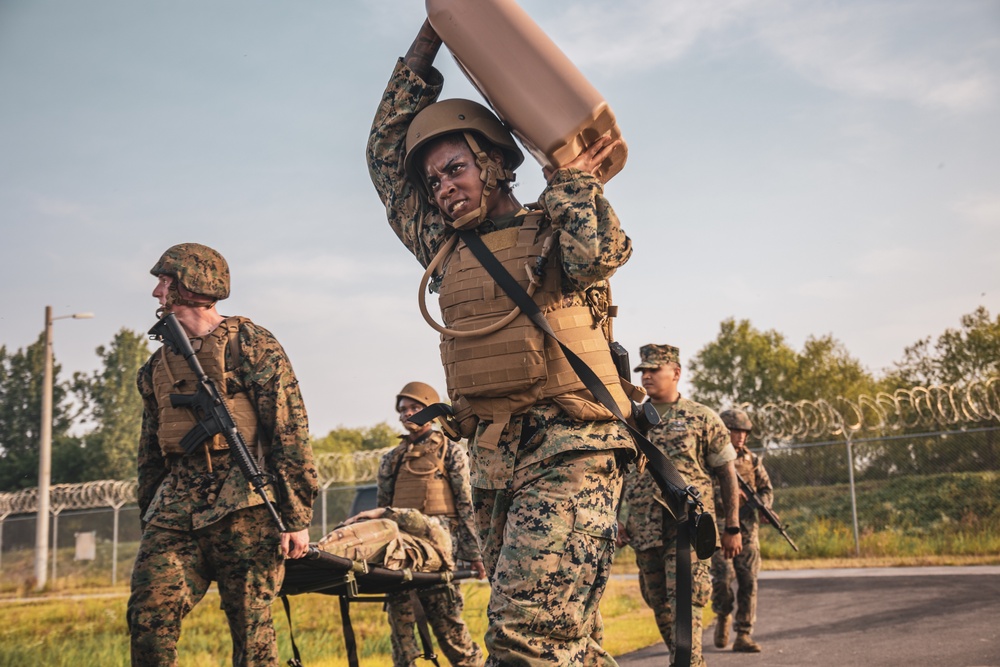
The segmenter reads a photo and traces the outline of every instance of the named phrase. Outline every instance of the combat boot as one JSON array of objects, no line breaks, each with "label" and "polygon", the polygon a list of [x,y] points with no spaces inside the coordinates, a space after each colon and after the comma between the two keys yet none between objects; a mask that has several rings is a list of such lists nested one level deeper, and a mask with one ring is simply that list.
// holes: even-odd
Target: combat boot
[{"label": "combat boot", "polygon": [[716,648],[724,648],[728,645],[730,630],[730,619],[728,615],[721,615],[717,617],[714,638],[714,644]]},{"label": "combat boot", "polygon": [[751,653],[761,652],[761,646],[755,642],[748,633],[738,633],[732,650],[736,652],[746,652]]}]

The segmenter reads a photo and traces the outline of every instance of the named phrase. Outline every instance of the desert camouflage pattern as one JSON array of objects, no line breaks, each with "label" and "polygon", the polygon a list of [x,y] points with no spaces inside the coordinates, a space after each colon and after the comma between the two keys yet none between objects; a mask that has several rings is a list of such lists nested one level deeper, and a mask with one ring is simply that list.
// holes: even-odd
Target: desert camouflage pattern
[{"label": "desert camouflage pattern", "polygon": [[[673,404],[653,404],[662,420],[650,430],[648,437],[671,461],[685,480],[697,488],[708,513],[715,511],[711,473],[713,469],[736,459],[736,453],[730,442],[729,432],[716,413],[707,407],[682,396]],[[626,474],[624,500],[628,506],[628,515],[625,525],[633,549],[640,550],[663,545],[662,532],[663,508],[655,499],[659,490],[649,470],[639,473],[634,467]]]},{"label": "desert camouflage pattern", "polygon": [[176,530],[146,523],[131,579],[131,593],[127,608],[127,621],[131,639],[131,660],[133,665],[145,667],[177,665],[177,643],[180,636],[182,620],[204,596],[213,581],[217,582],[222,607],[228,619],[233,643],[232,665],[239,666],[278,665],[278,655],[270,608],[280,588],[284,575],[283,558],[280,551],[280,535],[264,506],[258,506],[229,513],[222,519],[200,530]]},{"label": "desert camouflage pattern", "polygon": [[[616,534],[615,504],[622,484],[621,463],[622,451],[575,451],[564,447],[563,451],[537,464],[518,468],[508,490],[474,489],[477,518],[483,540],[484,563],[493,588],[488,609],[489,628],[485,639],[490,653],[487,665],[551,666],[556,665],[616,665],[614,659],[599,645],[603,631],[598,606],[609,578]],[[543,431],[534,431],[532,438],[571,441],[580,436],[574,429],[552,425]]]},{"label": "desert camouflage pattern", "polygon": [[[448,439],[440,431],[432,430],[422,438],[444,447],[444,468],[454,497],[456,517],[439,516],[425,517],[429,522],[440,526],[450,534],[455,560],[472,561],[482,559],[475,531],[474,515],[469,477],[468,455],[461,445]],[[479,667],[483,660],[482,649],[474,642],[462,616],[464,601],[460,585],[455,582],[418,591],[416,595],[442,651],[452,665],[464,667]],[[387,608],[390,623],[393,663],[397,667],[409,666],[423,653],[415,634],[416,612],[412,596],[408,592],[389,596]],[[389,507],[394,495],[398,459],[411,445],[404,438],[399,445],[384,455],[380,462],[377,479],[377,506]]]},{"label": "desert camouflage pattern", "polygon": [[418,572],[430,572],[451,571],[455,569],[452,542],[449,532],[436,521],[414,509],[404,508],[386,508],[386,512],[379,518],[357,521],[348,525],[340,524],[316,543],[320,550],[356,561],[363,561],[393,570],[407,569]]},{"label": "desert camouflage pattern", "polygon": [[[226,358],[226,371],[234,370],[223,393],[230,394],[246,391],[256,409],[259,421],[258,436],[269,446],[264,468],[275,478],[271,489],[275,494],[276,507],[290,532],[308,528],[312,517],[312,505],[318,491],[318,476],[309,439],[307,414],[294,371],[282,347],[269,331],[247,320],[240,327],[240,368],[231,367],[237,360]],[[138,456],[138,480],[137,497],[143,521],[171,529],[188,530],[207,525],[230,512],[262,502],[226,454],[214,454],[211,460],[212,473],[204,455],[164,457],[157,442],[158,412],[152,381],[152,367],[157,351],[139,371],[137,383],[144,405]],[[219,495],[224,488],[238,487],[239,491]],[[230,481],[230,471],[237,477]]]},{"label": "desert camouflage pattern", "polygon": [[[732,625],[737,634],[744,633],[751,634],[755,623],[758,592],[758,576],[761,565],[759,538],[759,518],[757,513],[744,503],[741,496],[740,523],[743,551],[731,560],[723,558],[718,552],[712,556],[712,609],[716,615],[731,615],[736,610]],[[736,471],[757,493],[766,506],[770,508],[773,501],[773,487],[761,457],[744,448],[735,462]],[[717,512],[719,514],[721,490],[716,482],[715,488]],[[736,584],[735,595],[733,591],[734,580]]]},{"label": "desert camouflage pattern", "polygon": [[[667,534],[664,541],[668,546],[656,546],[648,549],[636,551],[636,560],[639,573],[640,590],[644,601],[653,611],[658,630],[671,653],[671,666],[675,650],[674,638],[677,634],[674,602],[676,587],[676,529],[671,529]],[[704,667],[705,663],[702,652],[702,619],[704,607],[709,602],[712,591],[710,562],[692,557],[692,612],[691,667]]]},{"label": "desert camouflage pattern", "polygon": [[[407,179],[403,166],[403,155],[407,128],[415,115],[436,100],[443,86],[443,77],[434,69],[426,82],[399,60],[383,96],[371,130],[367,150],[369,173],[386,211],[391,228],[425,268],[453,231],[439,211],[422,195],[419,187]],[[608,278],[630,258],[632,251],[631,242],[621,229],[617,216],[604,196],[600,180],[579,170],[563,169],[557,172],[538,201],[551,221],[561,227],[560,246],[564,295],[581,291]],[[477,233],[484,234],[499,229],[488,221],[477,228]]]},{"label": "desert camouflage pattern", "polygon": [[[552,405],[536,405],[512,419],[495,448],[476,445],[487,424],[481,424],[470,445],[471,475],[480,539],[491,582],[487,643],[490,664],[526,665],[615,664],[596,641],[601,635],[597,607],[608,576],[616,528],[615,514],[621,480],[617,459],[631,459],[635,447],[625,427],[615,422],[577,422]],[[415,115],[438,98],[444,81],[436,69],[424,81],[399,60],[390,79],[373,122],[367,149],[369,172],[394,232],[425,268],[454,231],[417,185],[407,180],[402,161],[407,129]],[[562,307],[588,304],[588,291],[606,289],[606,282],[631,256],[632,246],[605,196],[600,179],[575,169],[558,169],[538,201],[550,224],[559,226]],[[486,220],[475,229],[482,235],[522,222],[518,215],[503,221]]]},{"label": "desert camouflage pattern", "polygon": [[725,425],[731,430],[753,431],[753,424],[746,412],[738,409],[729,409],[720,413],[720,417]]},{"label": "desert camouflage pattern", "polygon": [[173,246],[164,253],[150,271],[153,276],[172,275],[189,291],[219,300],[228,298],[230,291],[230,274],[228,264],[224,258],[218,251],[198,243],[184,243]]},{"label": "desert camouflage pattern", "polygon": [[[387,611],[391,629],[392,658],[394,667],[408,667],[415,664],[424,652],[413,630],[417,621],[417,603],[422,607],[428,625],[437,641],[440,650],[454,667],[481,667],[484,659],[482,649],[472,638],[463,618],[464,602],[459,584],[455,583],[447,586],[439,586],[414,592],[397,593],[388,595]],[[414,594],[418,599],[418,603],[413,600]]]},{"label": "desert camouflage pattern", "polygon": [[[183,617],[205,592],[200,589],[202,578],[216,579],[221,589],[239,581],[269,583],[259,589],[248,584],[230,594],[253,597],[222,604],[255,609],[269,599],[270,582],[281,583],[284,562],[275,550],[279,535],[259,498],[226,451],[165,457],[157,441],[159,412],[152,382],[152,364],[158,350],[138,373],[137,383],[144,405],[138,456],[138,501],[144,529],[133,576],[129,612],[135,665],[174,664],[173,650]],[[234,370],[223,393],[248,392],[259,417],[258,435],[270,445],[262,466],[272,475],[275,506],[290,532],[309,527],[313,502],[318,490],[318,477],[309,440],[307,416],[294,371],[282,347],[269,331],[247,321],[241,327],[239,368],[231,367],[237,360],[226,358],[226,370]],[[254,623],[271,625],[269,612],[254,612]],[[248,651],[244,664],[273,664],[251,658],[264,649]],[[146,650],[150,645],[167,651],[157,658]],[[233,626],[235,644],[241,628],[239,624]],[[254,628],[253,636],[262,637],[268,633]]]},{"label": "desert camouflage pattern", "polygon": [[[648,470],[640,473],[632,466],[626,476],[623,497],[628,506],[628,516],[625,523],[632,547],[636,550],[643,598],[652,609],[662,636],[672,655],[675,648],[672,637],[676,637],[674,607],[676,592],[676,526],[664,526],[663,507],[653,499],[659,490]],[[730,442],[729,432],[717,414],[705,406],[681,396],[674,404],[653,404],[662,419],[648,434],[649,440],[669,458],[686,481],[700,492],[707,513],[714,512],[711,470],[735,459],[737,454]],[[699,561],[692,551],[693,594],[692,599],[692,667],[704,665],[701,651],[702,611],[711,594],[710,561]]]},{"label": "desert camouflage pattern", "polygon": [[648,344],[640,347],[640,363],[635,367],[634,372],[640,372],[643,370],[652,370],[671,363],[680,364],[680,353],[679,348],[668,345]]},{"label": "desert camouflage pattern", "polygon": [[[452,521],[445,517],[432,517],[449,530],[452,537],[455,558],[459,560],[472,561],[481,559],[476,533],[469,474],[469,459],[465,448],[460,444],[450,440],[438,431],[432,430],[418,442],[423,443],[425,439],[444,447],[444,468],[455,501],[456,517]],[[386,453],[380,461],[377,477],[377,489],[376,502],[378,507],[387,507],[391,506],[395,490],[396,474],[398,459],[411,444],[404,438],[398,446]]]}]

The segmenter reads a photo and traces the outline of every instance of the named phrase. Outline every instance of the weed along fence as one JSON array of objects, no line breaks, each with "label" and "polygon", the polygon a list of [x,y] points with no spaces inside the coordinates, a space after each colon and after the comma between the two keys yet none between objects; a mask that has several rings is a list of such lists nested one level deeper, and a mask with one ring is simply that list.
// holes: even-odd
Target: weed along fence
[{"label": "weed along fence", "polygon": [[[801,551],[795,554],[777,532],[764,527],[759,533],[766,558],[806,558],[946,555],[975,556],[1000,554],[1000,379],[961,387],[922,387],[848,401],[805,401],[745,407],[756,425],[750,446],[762,453],[775,490],[775,507]],[[128,578],[140,535],[134,480],[51,486],[50,587],[63,588],[120,583]],[[384,449],[346,454],[328,454],[318,457],[321,490],[314,513],[312,537],[317,539],[350,513],[356,496],[369,495]],[[33,577],[37,490],[28,489],[15,493],[0,493],[0,590],[24,589]]]},{"label": "weed along fence", "polygon": [[[755,440],[775,488],[775,510],[791,525],[790,532],[803,551],[796,556],[810,558],[862,556],[985,555],[1000,552],[1000,378],[966,385],[922,387],[848,400],[775,403],[757,407],[745,405],[753,420]],[[762,550],[769,556],[792,557],[792,552],[774,530],[761,530]]]}]

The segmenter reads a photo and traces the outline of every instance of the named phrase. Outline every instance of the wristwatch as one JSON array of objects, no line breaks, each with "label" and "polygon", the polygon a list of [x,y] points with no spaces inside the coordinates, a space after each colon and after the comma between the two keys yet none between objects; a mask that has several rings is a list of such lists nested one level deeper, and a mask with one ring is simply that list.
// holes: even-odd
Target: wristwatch
[{"label": "wristwatch", "polygon": [[740,533],[740,526],[726,526],[724,530],[726,534],[732,535],[736,535]]}]

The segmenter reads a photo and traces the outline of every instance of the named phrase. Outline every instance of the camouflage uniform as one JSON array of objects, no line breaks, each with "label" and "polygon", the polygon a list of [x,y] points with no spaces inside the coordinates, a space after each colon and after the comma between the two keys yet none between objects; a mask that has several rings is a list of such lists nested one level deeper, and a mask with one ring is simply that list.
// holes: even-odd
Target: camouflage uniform
[{"label": "camouflage uniform", "polygon": [[[675,622],[674,605],[676,582],[676,527],[664,527],[664,514],[662,506],[654,500],[659,490],[648,470],[640,474],[631,468],[626,476],[623,498],[628,505],[628,515],[625,526],[635,550],[643,599],[653,610],[660,633],[673,655],[674,651]],[[648,435],[650,441],[664,452],[687,482],[699,489],[708,514],[714,511],[711,470],[735,459],[735,452],[729,440],[729,432],[716,413],[699,403],[680,397],[674,404],[652,404],[661,417],[660,423],[652,428]],[[691,665],[697,667],[704,665],[702,654],[702,610],[711,597],[710,561],[699,560],[695,557],[692,562],[692,632]]]},{"label": "camouflage uniform", "polygon": [[[621,483],[620,463],[630,458],[635,448],[626,429],[618,423],[573,420],[553,405],[537,405],[512,418],[495,447],[477,444],[487,425],[481,422],[470,446],[473,495],[485,566],[491,582],[487,644],[490,665],[615,664],[598,643],[601,631],[598,605],[608,578],[616,531],[616,505]],[[386,209],[390,227],[425,268],[453,231],[417,185],[408,181],[402,165],[406,131],[415,114],[436,100],[444,81],[436,69],[423,81],[400,60],[386,89],[374,121],[368,147],[369,173]],[[561,226],[562,305],[588,305],[583,290],[608,279],[631,256],[631,243],[622,230],[596,176],[574,169],[557,170],[539,201],[553,223]],[[484,221],[475,230],[481,234],[520,225],[521,217],[510,215]]]},{"label": "camouflage uniform", "polygon": [[[284,570],[279,533],[262,502],[226,451],[211,453],[211,473],[204,449],[192,455],[164,456],[158,441],[159,410],[153,386],[153,368],[162,361],[158,350],[139,371],[137,384],[145,405],[138,454],[138,501],[144,529],[134,567],[127,615],[132,647],[132,663],[138,665],[174,665],[182,619],[204,595],[211,581],[216,581],[233,638],[233,665],[274,665],[279,661],[269,606],[283,583]],[[319,483],[309,440],[307,417],[296,377],[285,352],[270,332],[246,320],[239,329],[240,366],[228,382],[216,384],[224,394],[246,389],[258,415],[258,439],[270,445],[263,466],[275,479],[270,489],[276,498],[276,507],[290,533],[308,528]],[[232,371],[236,361],[227,354],[226,369]]]},{"label": "camouflage uniform", "polygon": [[[734,620],[734,628],[737,634],[751,634],[756,616],[757,592],[757,579],[761,564],[758,529],[759,523],[757,513],[746,505],[741,505],[740,522],[743,548],[741,553],[730,560],[718,552],[712,556],[712,609],[717,616],[727,616],[733,613],[735,601],[737,610]],[[766,506],[770,507],[773,500],[773,489],[768,475],[759,456],[745,449],[735,462],[736,471],[757,493]],[[717,482],[715,489],[717,509],[719,505],[718,497],[721,492]],[[737,584],[737,592],[735,598],[732,589],[734,578]],[[720,525],[724,525],[724,517],[719,515]]]},{"label": "camouflage uniform", "polygon": [[[450,534],[454,559],[468,561],[482,560],[475,534],[474,518],[469,477],[468,457],[464,449],[438,431],[431,431],[416,442],[428,441],[444,448],[443,463],[454,499],[456,516],[428,516],[429,520],[436,522]],[[453,666],[460,667],[479,667],[483,660],[482,650],[473,640],[463,619],[464,599],[458,583],[450,583],[442,586],[419,590],[416,594],[442,651]],[[390,595],[387,607],[392,631],[393,662],[396,667],[408,667],[422,654],[414,635],[416,612],[409,593]],[[398,446],[384,455],[380,462],[378,473],[377,506],[382,507],[392,506],[399,459],[413,443],[405,439]]]}]

